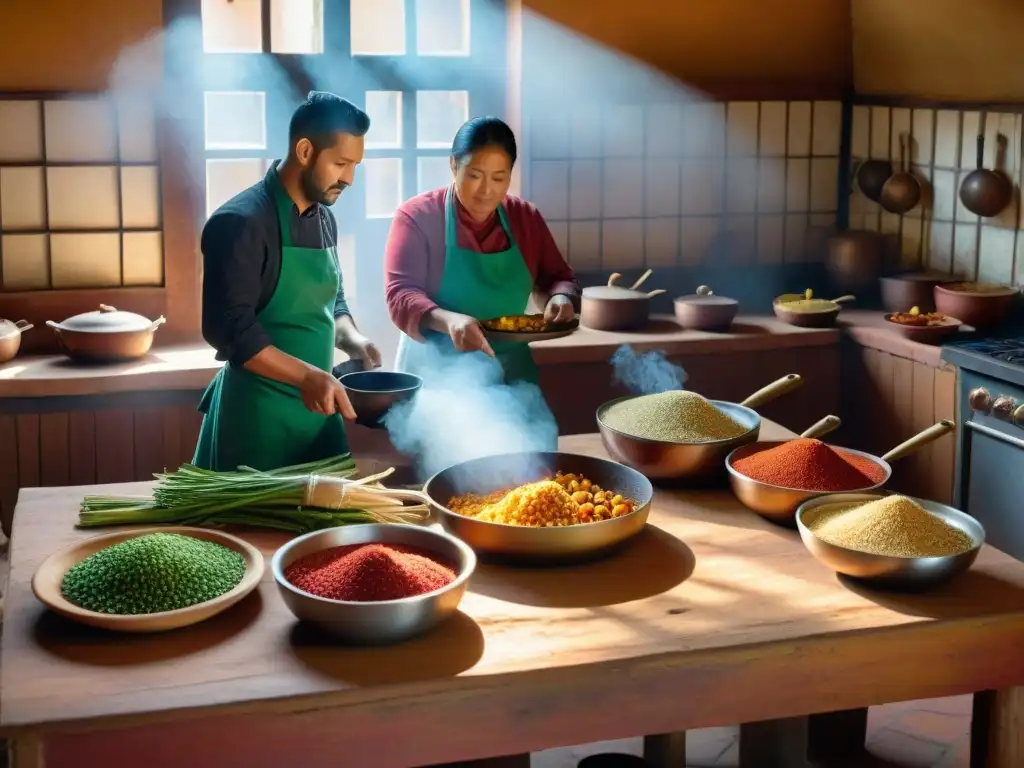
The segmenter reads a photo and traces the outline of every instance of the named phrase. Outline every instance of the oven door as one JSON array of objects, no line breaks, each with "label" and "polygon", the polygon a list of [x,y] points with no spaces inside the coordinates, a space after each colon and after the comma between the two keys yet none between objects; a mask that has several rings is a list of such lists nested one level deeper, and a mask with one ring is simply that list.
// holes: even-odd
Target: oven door
[{"label": "oven door", "polygon": [[988,416],[973,413],[963,425],[961,473],[963,486],[961,498],[967,512],[981,522],[986,530],[987,543],[1024,562],[1024,439],[1016,434],[1024,432],[1007,423]]}]

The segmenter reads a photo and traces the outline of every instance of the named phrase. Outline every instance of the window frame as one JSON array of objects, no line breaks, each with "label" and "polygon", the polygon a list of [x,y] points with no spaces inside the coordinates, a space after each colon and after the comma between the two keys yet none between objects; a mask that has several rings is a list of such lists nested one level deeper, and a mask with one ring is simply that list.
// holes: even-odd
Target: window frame
[{"label": "window frame", "polygon": [[[156,127],[156,155],[152,161],[123,161],[119,155],[110,161],[48,161],[45,155],[38,161],[0,162],[1,167],[41,167],[44,174],[44,195],[46,188],[46,169],[53,168],[115,167],[118,171],[117,186],[120,195],[120,170],[127,167],[155,167],[158,175],[158,206],[162,217],[157,228],[125,227],[121,221],[122,201],[118,199],[119,221],[118,227],[55,229],[46,224],[42,229],[14,230],[5,234],[63,234],[160,232],[163,240],[164,281],[162,286],[120,286],[64,289],[51,287],[35,290],[0,291],[0,317],[16,320],[25,320],[37,327],[44,325],[47,320],[62,321],[73,315],[97,309],[101,303],[155,318],[168,312],[168,287],[179,281],[172,277],[166,233],[174,214],[173,197],[175,191],[174,178],[167,179],[163,131],[158,121]],[[2,101],[34,101],[40,104],[40,129],[45,130],[44,102],[98,99],[110,99],[112,108],[117,108],[109,93],[93,91],[45,90],[36,92],[5,92],[0,95]],[[55,335],[38,332],[23,334],[21,352],[54,352],[59,348]],[[169,192],[173,195],[170,206],[167,196]],[[122,268],[124,255],[122,241],[121,247]],[[0,279],[3,268],[0,260]]]}]

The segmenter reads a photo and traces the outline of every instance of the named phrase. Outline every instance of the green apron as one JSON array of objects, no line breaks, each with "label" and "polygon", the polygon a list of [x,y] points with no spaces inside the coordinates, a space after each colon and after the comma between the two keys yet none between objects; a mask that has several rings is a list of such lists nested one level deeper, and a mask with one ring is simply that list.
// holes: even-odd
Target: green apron
[{"label": "green apron", "polygon": [[[229,362],[222,368],[204,394],[199,410],[205,414],[193,463],[197,466],[218,471],[231,471],[242,464],[266,471],[348,453],[344,422],[339,414],[324,416],[305,409],[298,388],[271,380]],[[275,177],[272,181],[282,238],[281,271],[277,286],[269,302],[257,316],[276,348],[324,371],[332,371],[335,334],[334,306],[341,279],[335,248],[303,248],[292,245],[290,223],[293,202]]]},{"label": "green apron", "polygon": [[[481,320],[524,312],[534,287],[534,281],[511,231],[504,206],[498,207],[499,222],[509,238],[509,248],[501,252],[485,254],[459,247],[457,242],[454,191],[449,187],[445,202],[445,264],[440,287],[434,299],[441,308]],[[501,365],[506,383],[521,381],[538,384],[538,372],[527,343],[491,341],[491,345]],[[422,375],[430,357],[424,345],[402,334],[396,360],[396,370]],[[434,332],[424,333],[427,343],[448,351],[454,350],[448,335]]]}]

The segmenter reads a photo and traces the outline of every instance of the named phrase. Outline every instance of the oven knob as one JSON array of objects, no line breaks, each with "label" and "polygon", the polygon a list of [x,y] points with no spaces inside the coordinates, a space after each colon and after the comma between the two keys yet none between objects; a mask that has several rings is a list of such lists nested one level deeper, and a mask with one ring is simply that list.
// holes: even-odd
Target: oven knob
[{"label": "oven knob", "polygon": [[968,400],[971,409],[977,412],[988,413],[992,406],[992,401],[989,392],[984,388],[976,388],[969,393]]},{"label": "oven knob", "polygon": [[1014,398],[1007,396],[998,396],[992,404],[992,415],[997,418],[1006,420],[1010,419],[1017,405]]},{"label": "oven knob", "polygon": [[1024,405],[1020,405],[1014,410],[1010,421],[1017,427],[1024,428]]}]

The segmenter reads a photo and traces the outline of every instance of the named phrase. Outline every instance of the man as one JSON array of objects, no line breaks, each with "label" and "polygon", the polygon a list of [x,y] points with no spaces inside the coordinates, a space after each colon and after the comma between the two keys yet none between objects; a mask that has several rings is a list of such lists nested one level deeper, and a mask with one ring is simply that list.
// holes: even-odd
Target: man
[{"label": "man", "polygon": [[199,467],[228,472],[242,464],[267,471],[348,452],[344,421],[356,416],[342,386],[331,374],[335,346],[371,368],[381,365],[378,349],[358,331],[347,306],[336,253],[337,225],[328,209],[352,183],[356,166],[362,162],[369,116],[349,102],[330,93],[311,92],[290,118],[288,155],[261,180],[217,209],[204,226],[201,241],[204,262],[202,335],[226,364],[204,394],[200,408],[205,415],[194,460]]}]

